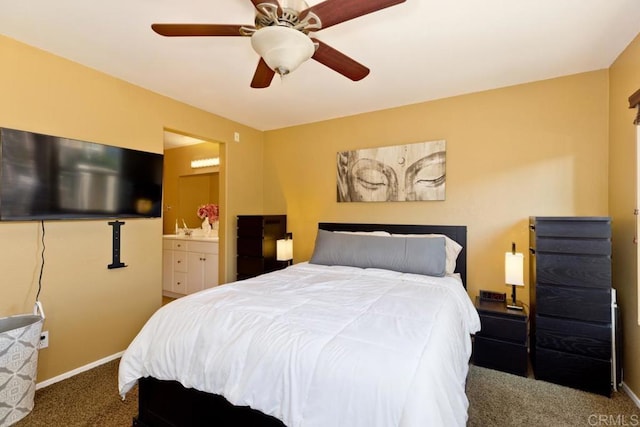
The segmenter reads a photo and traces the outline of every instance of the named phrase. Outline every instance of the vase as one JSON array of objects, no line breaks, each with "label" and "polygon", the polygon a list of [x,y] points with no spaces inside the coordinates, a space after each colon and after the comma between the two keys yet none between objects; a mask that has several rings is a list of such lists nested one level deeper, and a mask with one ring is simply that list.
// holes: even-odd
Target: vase
[{"label": "vase", "polygon": [[208,218],[205,217],[203,220],[202,225],[202,229],[203,229],[206,236],[208,236],[210,233],[212,229],[211,225],[209,222]]},{"label": "vase", "polygon": [[218,237],[219,223],[219,221],[215,219],[211,225],[211,229],[210,236],[213,237]]}]

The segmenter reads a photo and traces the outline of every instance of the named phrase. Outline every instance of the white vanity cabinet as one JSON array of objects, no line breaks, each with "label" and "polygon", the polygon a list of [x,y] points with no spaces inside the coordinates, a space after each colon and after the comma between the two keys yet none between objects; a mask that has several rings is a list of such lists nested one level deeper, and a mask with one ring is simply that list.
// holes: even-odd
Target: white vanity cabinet
[{"label": "white vanity cabinet", "polygon": [[218,238],[192,238],[164,237],[163,242],[163,294],[172,297],[179,297],[218,285]]},{"label": "white vanity cabinet", "polygon": [[200,242],[193,241],[188,243],[187,260],[187,294],[193,293],[208,288],[218,285],[218,243]]}]

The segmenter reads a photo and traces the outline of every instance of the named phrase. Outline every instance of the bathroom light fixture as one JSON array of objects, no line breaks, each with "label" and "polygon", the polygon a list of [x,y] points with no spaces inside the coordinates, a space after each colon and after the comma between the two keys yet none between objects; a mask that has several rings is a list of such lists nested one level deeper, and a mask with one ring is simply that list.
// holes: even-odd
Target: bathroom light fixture
[{"label": "bathroom light fixture", "polygon": [[278,25],[274,25],[258,29],[251,37],[251,43],[253,48],[264,60],[271,69],[282,76],[286,75],[293,71],[300,65],[312,57],[315,51],[315,45],[308,36],[299,30],[284,26]]},{"label": "bathroom light fixture", "polygon": [[199,168],[215,166],[219,166],[220,162],[219,157],[213,157],[215,158],[210,158],[194,160],[191,161],[191,168]]}]

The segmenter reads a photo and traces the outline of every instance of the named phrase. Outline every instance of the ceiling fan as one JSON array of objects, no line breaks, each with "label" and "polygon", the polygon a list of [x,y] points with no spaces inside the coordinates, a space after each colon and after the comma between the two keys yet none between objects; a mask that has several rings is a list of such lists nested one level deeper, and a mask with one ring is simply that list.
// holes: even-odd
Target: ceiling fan
[{"label": "ceiling fan", "polygon": [[407,0],[326,0],[313,6],[309,7],[304,0],[251,0],[256,10],[255,25],[207,24],[152,24],[152,30],[161,35],[170,37],[193,36],[246,36],[251,37],[252,48],[261,56],[250,86],[254,88],[265,88],[270,85],[275,73],[283,76],[293,71],[302,63],[311,58],[354,81],[361,80],[369,74],[368,68],[319,40],[311,37],[310,33],[401,3]]}]

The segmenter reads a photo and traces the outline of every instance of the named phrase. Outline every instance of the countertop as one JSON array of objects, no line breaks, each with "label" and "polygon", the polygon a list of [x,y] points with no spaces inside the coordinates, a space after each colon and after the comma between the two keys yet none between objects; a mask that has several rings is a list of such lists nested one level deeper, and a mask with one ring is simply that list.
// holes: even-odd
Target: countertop
[{"label": "countertop", "polygon": [[164,240],[165,239],[178,240],[195,241],[214,242],[218,242],[220,237],[216,236],[211,236],[207,237],[203,236],[196,236],[192,235],[190,236],[171,234],[173,235],[163,235]]}]

